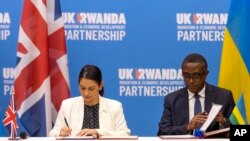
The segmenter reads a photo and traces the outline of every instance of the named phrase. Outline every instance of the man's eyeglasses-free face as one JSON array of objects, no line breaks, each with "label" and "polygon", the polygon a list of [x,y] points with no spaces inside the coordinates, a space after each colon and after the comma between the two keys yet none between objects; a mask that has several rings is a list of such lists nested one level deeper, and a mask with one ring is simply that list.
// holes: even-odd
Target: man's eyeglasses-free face
[{"label": "man's eyeglasses-free face", "polygon": [[196,73],[192,74],[184,72],[183,71],[182,75],[184,79],[189,80],[192,78],[194,80],[200,80],[205,73],[204,72],[202,73]]}]

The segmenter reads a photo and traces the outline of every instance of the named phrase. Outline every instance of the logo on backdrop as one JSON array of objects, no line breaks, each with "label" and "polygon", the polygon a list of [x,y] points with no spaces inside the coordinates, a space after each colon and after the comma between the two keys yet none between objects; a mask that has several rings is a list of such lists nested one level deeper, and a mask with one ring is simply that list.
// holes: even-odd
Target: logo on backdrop
[{"label": "logo on backdrop", "polygon": [[9,95],[13,93],[12,92],[14,91],[14,68],[8,68],[4,67],[2,73],[3,71],[2,77],[3,75],[3,92],[4,90],[3,94],[5,95]]},{"label": "logo on backdrop", "polygon": [[120,68],[118,69],[119,85],[119,95],[122,96],[166,96],[166,95],[179,89],[184,87],[184,81],[183,83],[182,73],[181,69],[167,68]]},{"label": "logo on backdrop", "polygon": [[126,36],[126,18],[125,13],[87,13],[81,12],[77,13],[73,12],[64,12],[63,15],[64,22],[65,28],[65,32],[66,40],[78,40],[99,41],[123,41],[125,36]]},{"label": "logo on backdrop", "polygon": [[0,12],[0,41],[3,40],[7,40],[9,37],[11,32],[10,31],[10,26],[11,22],[9,13],[7,12]]},{"label": "logo on backdrop", "polygon": [[228,17],[228,13],[177,13],[176,15],[177,29],[177,41],[208,41],[210,42],[223,41],[224,37],[224,30],[225,30]]}]

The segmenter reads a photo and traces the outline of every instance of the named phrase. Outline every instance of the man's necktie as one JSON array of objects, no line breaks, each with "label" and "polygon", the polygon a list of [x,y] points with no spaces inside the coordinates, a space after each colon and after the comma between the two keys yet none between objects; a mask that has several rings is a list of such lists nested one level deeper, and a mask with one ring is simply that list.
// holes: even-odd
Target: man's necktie
[{"label": "man's necktie", "polygon": [[200,95],[199,97],[199,94],[195,94],[194,98],[195,97],[194,111],[194,115],[195,115],[201,112],[202,111],[201,108],[201,103],[199,99]]}]

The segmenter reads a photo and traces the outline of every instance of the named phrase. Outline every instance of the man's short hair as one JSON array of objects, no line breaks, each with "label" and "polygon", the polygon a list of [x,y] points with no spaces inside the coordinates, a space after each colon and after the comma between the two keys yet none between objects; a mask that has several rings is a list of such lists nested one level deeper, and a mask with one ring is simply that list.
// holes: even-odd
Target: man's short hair
[{"label": "man's short hair", "polygon": [[190,54],[184,58],[184,59],[181,66],[183,70],[184,63],[185,64],[186,63],[202,63],[205,70],[207,71],[208,69],[207,61],[206,60],[201,54],[196,53],[192,53]]}]

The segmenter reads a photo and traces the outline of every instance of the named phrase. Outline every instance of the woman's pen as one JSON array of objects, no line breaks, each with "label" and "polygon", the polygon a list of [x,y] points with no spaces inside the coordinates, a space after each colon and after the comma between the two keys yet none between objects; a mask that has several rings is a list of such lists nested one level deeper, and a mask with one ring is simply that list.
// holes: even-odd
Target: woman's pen
[{"label": "woman's pen", "polygon": [[64,120],[67,127],[69,128],[69,126],[66,118],[64,116]]},{"label": "woman's pen", "polygon": [[69,129],[65,132],[69,132],[67,133],[68,135],[67,136],[71,135],[71,130],[73,129],[70,129],[69,125],[66,118],[64,116],[64,119],[65,123],[68,128]]}]

